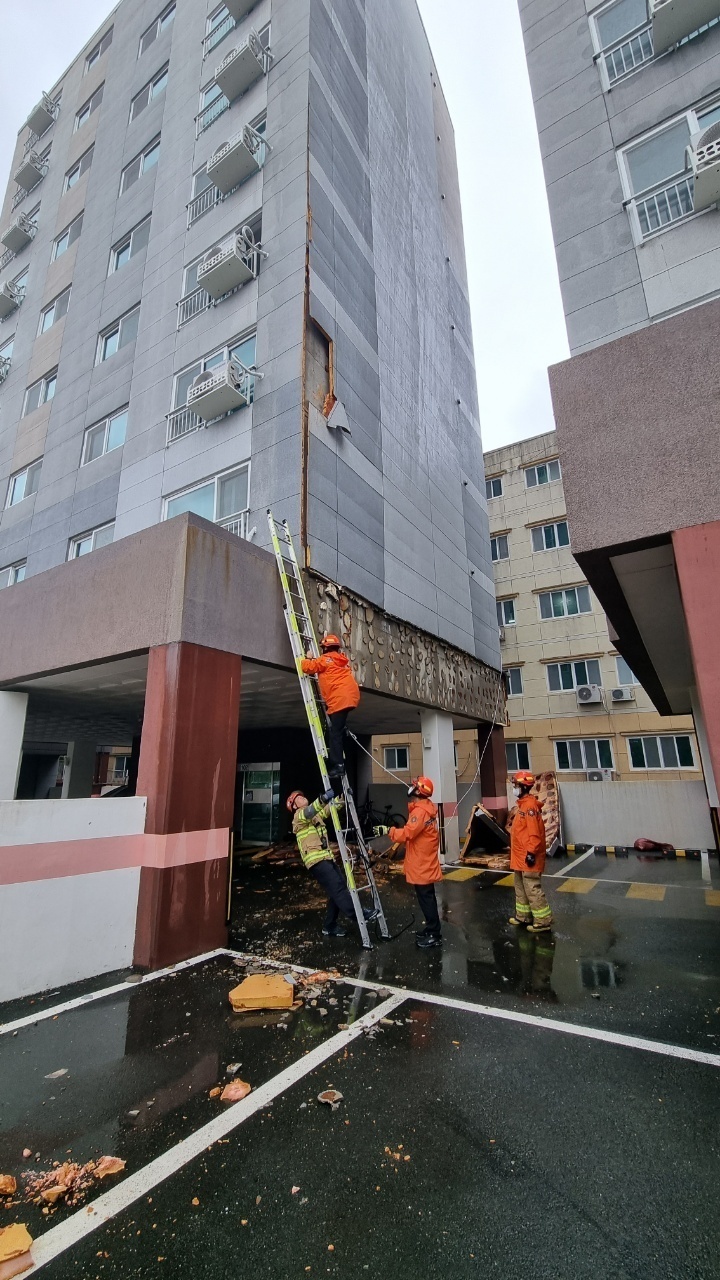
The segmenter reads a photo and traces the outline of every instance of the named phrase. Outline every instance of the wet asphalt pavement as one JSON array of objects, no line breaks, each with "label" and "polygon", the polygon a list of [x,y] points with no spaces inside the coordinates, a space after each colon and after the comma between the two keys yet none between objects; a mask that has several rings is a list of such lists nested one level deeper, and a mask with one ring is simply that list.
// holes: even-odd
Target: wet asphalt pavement
[{"label": "wet asphalt pavement", "polygon": [[[720,1110],[718,1067],[426,1003],[411,995],[374,1033],[337,1048],[317,1068],[101,1227],[42,1268],[49,1280],[138,1277],[315,1276],[426,1278],[438,1276],[595,1277],[600,1280],[717,1277],[720,1236],[715,1208]],[[417,952],[411,930],[366,954],[352,939],[322,940],[316,886],[297,868],[240,869],[232,944],[237,949],[406,989],[720,1053],[720,909],[707,903],[720,878],[712,863],[712,885],[702,880],[700,864],[616,862],[591,858],[573,870],[573,878],[596,882],[587,894],[567,891],[560,880],[545,879],[557,923],[553,940],[516,933],[506,925],[513,893],[481,876],[442,885],[443,951]],[[110,1154],[128,1161],[115,1187],[227,1110],[208,1094],[226,1079],[230,1062],[256,1090],[384,1001],[383,995],[347,984],[326,985],[316,1005],[279,1015],[237,1017],[227,1003],[227,992],[244,974],[231,960],[220,958],[0,1037],[0,1174]],[[71,1219],[72,1211],[18,1205],[0,1210],[0,1225],[24,1220],[35,1238]],[[392,932],[408,924],[415,903],[402,878],[392,875],[381,887]],[[37,1005],[27,1001],[0,1009],[3,1022],[77,994],[67,990]],[[627,895],[631,884],[667,887],[662,901]],[[316,1101],[320,1089],[340,1089],[344,1100],[334,1113]]]}]

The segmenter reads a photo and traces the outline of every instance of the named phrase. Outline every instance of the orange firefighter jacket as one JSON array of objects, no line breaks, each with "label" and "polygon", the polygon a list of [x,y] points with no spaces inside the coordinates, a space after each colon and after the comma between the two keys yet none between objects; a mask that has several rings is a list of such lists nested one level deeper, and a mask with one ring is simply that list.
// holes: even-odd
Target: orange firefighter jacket
[{"label": "orange firefighter jacket", "polygon": [[[546,839],[545,828],[542,816],[542,802],[531,794],[522,796],[518,799],[510,833],[510,867],[512,871],[541,875],[544,869],[546,856]],[[528,854],[535,855],[535,863],[530,867],[525,859]]]},{"label": "orange firefighter jacket", "polygon": [[408,823],[402,828],[391,828],[388,835],[392,842],[406,845],[405,874],[408,883],[416,885],[425,885],[442,880],[442,871],[439,859],[440,836],[437,817],[438,811],[436,805],[428,799],[422,798],[410,801]]},{"label": "orange firefighter jacket", "polygon": [[356,707],[360,700],[360,689],[353,675],[347,655],[341,652],[334,652],[315,658],[301,660],[301,668],[304,673],[318,676],[319,690],[329,714]]}]

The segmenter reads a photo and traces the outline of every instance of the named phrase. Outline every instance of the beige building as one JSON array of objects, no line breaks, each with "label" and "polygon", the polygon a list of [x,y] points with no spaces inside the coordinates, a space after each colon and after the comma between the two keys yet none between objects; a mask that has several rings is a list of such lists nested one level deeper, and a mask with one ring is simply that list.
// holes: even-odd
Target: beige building
[{"label": "beige building", "polygon": [[[687,780],[703,778],[691,716],[661,717],[612,642],[604,612],[573,557],[556,437],[553,431],[485,454],[486,484],[502,655],[508,693],[506,741],[507,769],[557,770],[560,779],[576,782],[597,775],[616,780]],[[421,770],[422,754],[418,736],[375,738],[373,783],[389,782],[381,764],[404,779]],[[478,747],[475,733],[460,731],[455,735],[459,791],[470,785],[477,772]]]}]

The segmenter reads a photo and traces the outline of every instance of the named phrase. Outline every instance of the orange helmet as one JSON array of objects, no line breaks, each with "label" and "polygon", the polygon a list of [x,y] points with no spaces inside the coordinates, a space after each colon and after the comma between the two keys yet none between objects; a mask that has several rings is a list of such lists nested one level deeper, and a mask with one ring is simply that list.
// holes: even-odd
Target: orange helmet
[{"label": "orange helmet", "polygon": [[319,644],[322,649],[333,648],[335,647],[340,648],[341,644],[339,637],[333,634],[326,634]]},{"label": "orange helmet", "polygon": [[522,771],[514,774],[514,783],[519,786],[523,786],[532,787],[535,783],[536,780],[534,775],[527,771]]},{"label": "orange helmet", "polygon": [[420,776],[412,781],[410,789],[411,794],[416,794],[424,798],[429,798],[433,795],[434,787],[432,780],[425,776]]},{"label": "orange helmet", "polygon": [[305,795],[302,791],[296,790],[291,793],[287,798],[286,803],[286,807],[289,812],[294,812],[295,808],[295,803],[298,797]]}]

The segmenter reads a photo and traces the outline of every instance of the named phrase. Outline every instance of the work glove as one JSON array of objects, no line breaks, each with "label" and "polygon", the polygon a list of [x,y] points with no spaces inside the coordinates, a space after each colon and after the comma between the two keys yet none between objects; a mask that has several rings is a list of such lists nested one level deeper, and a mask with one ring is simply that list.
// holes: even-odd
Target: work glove
[{"label": "work glove", "polygon": [[527,853],[525,860],[526,864],[529,868],[533,868],[536,864],[536,855],[532,853]]},{"label": "work glove", "polygon": [[334,799],[334,807],[339,810],[345,807],[345,802],[344,797],[341,796]]},{"label": "work glove", "polygon": [[335,799],[335,791],[331,788],[322,793],[321,799],[326,803],[328,803]]},{"label": "work glove", "polygon": [[389,827],[384,825],[378,825],[373,828],[373,833],[374,837],[389,836]]}]

